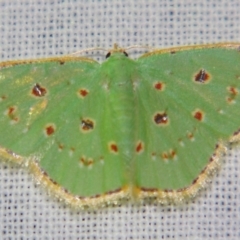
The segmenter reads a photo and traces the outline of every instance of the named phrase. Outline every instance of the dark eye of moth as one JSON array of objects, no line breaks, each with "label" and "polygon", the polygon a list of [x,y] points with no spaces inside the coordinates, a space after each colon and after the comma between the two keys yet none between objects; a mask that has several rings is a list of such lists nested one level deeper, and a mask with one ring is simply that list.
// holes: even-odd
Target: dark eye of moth
[{"label": "dark eye of moth", "polygon": [[[108,54],[107,52],[106,58],[109,58],[111,56],[111,52],[109,52]],[[128,57],[128,52],[127,54],[124,50],[123,54],[127,57]]]},{"label": "dark eye of moth", "polygon": [[110,57],[111,56],[111,52],[108,52],[106,56],[106,59]]}]

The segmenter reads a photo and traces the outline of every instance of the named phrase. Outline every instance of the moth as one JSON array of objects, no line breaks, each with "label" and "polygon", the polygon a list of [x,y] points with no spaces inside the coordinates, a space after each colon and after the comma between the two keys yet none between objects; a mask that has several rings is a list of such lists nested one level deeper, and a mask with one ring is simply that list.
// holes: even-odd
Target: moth
[{"label": "moth", "polygon": [[26,167],[32,172],[38,182],[43,185],[56,196],[72,206],[82,209],[117,204],[123,200],[134,199],[138,201],[151,200],[158,203],[167,204],[182,202],[195,196],[209,181],[220,165],[222,154],[226,152],[229,145],[240,140],[240,59],[239,44],[216,44],[174,48],[152,51],[135,60],[127,56],[126,50],[115,46],[107,55],[107,59],[101,64],[91,59],[71,56],[34,60],[0,62],[0,157]]}]

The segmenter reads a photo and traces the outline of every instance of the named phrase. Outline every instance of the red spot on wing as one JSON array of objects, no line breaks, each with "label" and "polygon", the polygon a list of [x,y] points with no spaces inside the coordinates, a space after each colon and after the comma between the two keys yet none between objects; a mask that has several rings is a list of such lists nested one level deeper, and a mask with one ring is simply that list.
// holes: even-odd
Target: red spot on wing
[{"label": "red spot on wing", "polygon": [[176,156],[176,151],[172,149],[171,149],[167,152],[163,152],[161,155],[164,160],[174,159]]},{"label": "red spot on wing", "polygon": [[55,130],[55,126],[51,124],[52,125],[47,125],[45,128],[46,135],[49,136],[53,134],[54,134]]},{"label": "red spot on wing", "polygon": [[119,149],[117,144],[116,143],[112,141],[113,142],[109,142],[108,144],[109,150],[113,153],[118,153]]},{"label": "red spot on wing", "polygon": [[32,89],[32,94],[35,96],[40,97],[45,96],[47,92],[46,88],[45,88],[41,86],[39,86],[41,85],[37,83],[37,85],[36,83]]},{"label": "red spot on wing", "polygon": [[202,121],[204,116],[203,112],[200,110],[195,110],[193,113],[194,118],[198,120],[198,121]]},{"label": "red spot on wing", "polygon": [[174,158],[176,155],[176,151],[172,150],[171,149],[170,154],[171,158]]},{"label": "red spot on wing", "polygon": [[89,166],[93,164],[93,159],[89,158],[88,160],[86,157],[82,157],[81,156],[80,161],[84,166]]},{"label": "red spot on wing", "polygon": [[156,82],[154,85],[154,88],[159,91],[162,91],[164,88],[164,83],[160,82]]},{"label": "red spot on wing", "polygon": [[235,101],[235,99],[238,94],[238,90],[234,87],[229,87],[227,88],[230,94],[230,95],[231,96],[227,97],[227,101],[230,103],[234,103]]},{"label": "red spot on wing", "polygon": [[237,89],[233,87],[229,87],[229,92],[233,95],[237,95],[238,94],[238,90]]},{"label": "red spot on wing", "polygon": [[202,69],[195,75],[194,79],[195,81],[201,83],[205,83],[210,80],[210,74],[209,74],[203,69]]},{"label": "red spot on wing", "polygon": [[113,152],[118,152],[118,146],[115,144],[111,144],[110,147]]},{"label": "red spot on wing", "polygon": [[16,111],[17,107],[13,106],[12,106],[7,109],[7,113],[6,113],[11,120],[15,122],[18,122],[19,119],[16,115]]},{"label": "red spot on wing", "polygon": [[80,97],[84,98],[85,97],[89,94],[89,91],[86,89],[80,89],[79,92]]},{"label": "red spot on wing", "polygon": [[81,126],[82,130],[86,132],[87,131],[92,130],[94,127],[94,122],[90,119],[86,119],[88,118],[84,119],[81,121]]},{"label": "red spot on wing", "polygon": [[235,103],[235,96],[230,96],[232,97],[227,97],[227,101],[230,105],[231,104]]},{"label": "red spot on wing", "polygon": [[8,110],[8,114],[9,116],[13,114],[16,108],[14,107],[9,107]]},{"label": "red spot on wing", "polygon": [[202,119],[202,113],[200,112],[196,112],[194,116],[197,120],[201,121]]},{"label": "red spot on wing", "polygon": [[168,154],[164,152],[162,154],[162,158],[166,160],[168,159]]},{"label": "red spot on wing", "polygon": [[194,136],[193,133],[188,133],[187,136],[190,140],[194,140]]},{"label": "red spot on wing", "polygon": [[163,113],[156,113],[154,116],[154,122],[158,125],[166,125],[168,123],[169,119],[168,120],[168,116],[165,112]]},{"label": "red spot on wing", "polygon": [[144,147],[142,142],[140,140],[137,144],[136,149],[137,154],[138,153],[142,151],[143,151],[143,149]]}]

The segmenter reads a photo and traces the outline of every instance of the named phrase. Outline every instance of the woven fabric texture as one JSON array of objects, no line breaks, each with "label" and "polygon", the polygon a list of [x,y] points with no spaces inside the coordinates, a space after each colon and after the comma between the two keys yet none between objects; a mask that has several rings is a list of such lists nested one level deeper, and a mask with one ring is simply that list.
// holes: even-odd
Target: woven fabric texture
[{"label": "woven fabric texture", "polygon": [[[240,42],[240,0],[231,0],[213,1],[209,0],[197,1],[164,0],[156,1],[107,1],[41,0],[0,0],[0,60],[21,59],[58,56],[91,47],[103,47],[109,49],[116,43],[124,47],[137,44],[162,48],[166,47],[207,43],[230,42]],[[169,206],[165,207],[149,205],[139,207],[131,204],[119,207],[103,209],[92,212],[79,212],[73,211],[48,195],[42,189],[35,185],[33,179],[26,170],[0,161],[0,239],[130,239],[215,239],[228,239],[235,240],[240,239],[240,152],[238,147],[228,153],[223,159],[223,167],[206,190],[202,191],[197,199],[182,206]]]}]

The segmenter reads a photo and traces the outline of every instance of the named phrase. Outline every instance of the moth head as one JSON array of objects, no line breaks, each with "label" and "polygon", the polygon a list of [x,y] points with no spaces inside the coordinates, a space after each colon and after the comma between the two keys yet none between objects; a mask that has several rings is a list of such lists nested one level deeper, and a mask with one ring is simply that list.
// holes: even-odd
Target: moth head
[{"label": "moth head", "polygon": [[113,53],[123,53],[127,58],[128,56],[128,55],[123,48],[121,48],[116,44],[115,43],[113,49],[108,52],[106,56],[106,59],[110,57],[112,54]]}]

